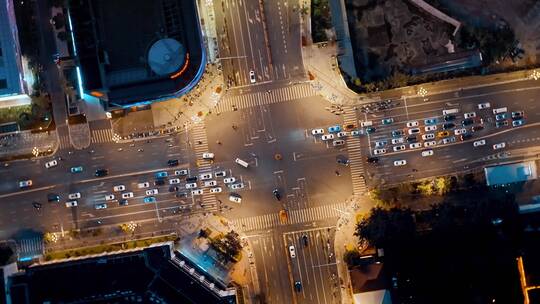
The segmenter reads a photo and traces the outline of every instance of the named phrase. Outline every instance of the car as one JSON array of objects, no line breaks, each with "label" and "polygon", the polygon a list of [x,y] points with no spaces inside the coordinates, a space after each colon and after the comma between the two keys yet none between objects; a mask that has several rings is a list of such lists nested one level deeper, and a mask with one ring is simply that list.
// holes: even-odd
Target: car
[{"label": "car", "polygon": [[478,109],[480,110],[490,108],[491,106],[489,102],[484,102],[486,103],[482,103],[478,104]]},{"label": "car", "polygon": [[111,194],[107,194],[109,195],[105,195],[105,199],[106,201],[113,200],[115,199],[115,195]]},{"label": "car", "polygon": [[477,132],[482,130],[485,128],[481,125],[476,125],[478,126],[473,126],[471,129],[472,132]]},{"label": "car", "polygon": [[142,183],[138,183],[138,185],[137,185],[139,189],[146,188],[148,188],[150,186],[149,182],[144,182]]},{"label": "car", "polygon": [[459,128],[461,129],[456,129],[454,130],[454,134],[457,135],[465,134],[468,131],[464,128]]},{"label": "car", "polygon": [[367,156],[366,161],[369,163],[373,164],[378,163],[379,159],[378,157],[368,157]]},{"label": "car", "polygon": [[33,183],[32,180],[21,180],[23,181],[19,181],[18,186],[19,184],[19,188],[27,188],[31,187]]},{"label": "car", "polygon": [[409,135],[406,139],[407,142],[409,143],[413,142],[417,142],[417,136],[415,135]]},{"label": "car", "polygon": [[474,112],[467,112],[469,113],[464,113],[464,118],[467,119],[476,117],[476,113]]},{"label": "car", "polygon": [[435,141],[427,141],[425,142],[424,143],[424,147],[427,147],[434,146],[438,143]]},{"label": "car", "polygon": [[461,135],[460,138],[463,141],[468,140],[472,138],[472,134],[470,133],[465,133]]},{"label": "car", "polygon": [[425,150],[421,152],[421,156],[424,157],[432,156],[434,153],[435,152],[431,149],[427,150]]},{"label": "car", "polygon": [[339,146],[341,146],[345,144],[345,141],[340,139],[341,140],[334,140],[332,143],[334,147]]},{"label": "car", "polygon": [[81,193],[79,192],[75,193],[72,193],[68,194],[68,199],[72,200],[81,198]]},{"label": "car", "polygon": [[132,192],[124,192],[126,193],[122,193],[121,196],[122,199],[125,199],[134,197],[134,193]]},{"label": "car", "polygon": [[395,130],[393,131],[392,132],[392,137],[400,137],[404,135],[404,132],[401,130]]},{"label": "car", "polygon": [[407,128],[418,127],[419,125],[418,121],[410,121],[406,123]]},{"label": "car", "polygon": [[484,139],[476,141],[473,142],[473,147],[485,146],[484,145],[486,144],[486,140]]},{"label": "car", "polygon": [[321,138],[321,140],[325,141],[334,139],[334,134],[325,134],[327,135],[323,135]]},{"label": "car", "polygon": [[393,123],[394,121],[394,119],[392,118],[384,118],[386,119],[382,119],[381,122],[384,125],[388,125]]},{"label": "car", "polygon": [[60,200],[60,196],[58,194],[54,193],[48,193],[47,196],[47,201],[50,202],[59,202]]},{"label": "car", "polygon": [[113,187],[113,191],[118,192],[124,191],[126,189],[125,185],[117,185]]},{"label": "car", "polygon": [[73,201],[67,201],[65,204],[67,208],[68,206],[68,208],[77,206],[77,201],[75,200],[71,200]]},{"label": "car", "polygon": [[376,155],[384,154],[386,153],[386,149],[375,149],[374,151],[373,149],[373,154]]},{"label": "car", "polygon": [[47,169],[50,168],[57,166],[58,164],[57,160],[52,160],[50,161],[45,163],[45,166]]},{"label": "car", "polygon": [[359,136],[364,134],[363,131],[364,130],[354,130],[352,131],[351,132],[351,136]]},{"label": "car", "polygon": [[289,248],[289,253],[291,258],[295,258],[296,257],[295,248],[293,245],[290,245]]},{"label": "car", "polygon": [[222,188],[220,187],[214,187],[210,189],[210,193],[220,193],[222,192]]},{"label": "car", "polygon": [[435,139],[435,134],[433,133],[426,133],[428,134],[423,134],[422,137],[423,140],[428,140]]},{"label": "car", "polygon": [[336,125],[328,127],[328,132],[331,133],[336,133],[341,131],[341,127],[339,125]]},{"label": "car", "polygon": [[508,118],[508,114],[506,113],[499,113],[501,114],[496,114],[495,117],[496,121],[504,120]]},{"label": "car", "polygon": [[162,172],[156,172],[154,175],[155,178],[158,179],[163,179],[167,177],[168,175],[168,173],[164,171],[160,171]]},{"label": "car", "polygon": [[506,143],[504,142],[500,142],[502,143],[494,144],[493,146],[493,150],[495,150],[502,149],[506,147]]},{"label": "car", "polygon": [[320,128],[316,129],[313,129],[311,132],[312,135],[317,135],[324,134],[324,129]]},{"label": "car", "polygon": [[450,135],[450,132],[448,131],[440,131],[437,133],[437,137],[442,138],[442,137],[446,137]]},{"label": "car", "polygon": [[420,132],[420,129],[418,128],[411,128],[413,129],[409,129],[408,132],[409,135],[416,134]]},{"label": "car", "polygon": [[461,121],[462,126],[468,126],[474,124],[474,120],[470,118],[466,119],[465,119]]},{"label": "car", "polygon": [[420,148],[422,147],[422,143],[412,143],[409,145],[410,149],[415,149]]},{"label": "car", "polygon": [[95,172],[95,177],[103,177],[108,175],[108,170],[106,169],[97,169]]},{"label": "car", "polygon": [[179,162],[177,159],[170,159],[172,160],[168,160],[167,165],[171,167],[178,166]]},{"label": "car", "polygon": [[186,177],[186,183],[192,183],[197,181],[198,179],[198,177],[196,176],[189,176],[191,177]]},{"label": "car", "polygon": [[183,176],[188,175],[188,171],[187,169],[183,169],[181,170],[176,170],[174,171],[174,175],[179,176]]},{"label": "car", "polygon": [[515,127],[520,126],[524,124],[524,120],[522,119],[518,120],[516,120],[512,121],[512,126]]},{"label": "car", "polygon": [[456,116],[455,115],[447,114],[449,115],[444,115],[443,120],[444,118],[444,121],[448,122],[452,121],[456,119]]},{"label": "car", "polygon": [[250,83],[256,83],[256,80],[255,73],[252,69],[251,71],[250,69],[249,74]]},{"label": "car", "polygon": [[398,144],[403,144],[404,142],[404,138],[400,137],[402,138],[393,138],[391,141],[391,142],[393,145]]},{"label": "car", "polygon": [[71,173],[79,173],[83,172],[83,167],[81,166],[77,166],[75,167],[71,167],[70,170]]},{"label": "car", "polygon": [[435,118],[428,118],[430,119],[425,119],[424,122],[425,125],[433,125],[437,123],[437,119]]},{"label": "car", "polygon": [[378,148],[383,147],[387,145],[387,141],[386,140],[382,140],[380,141],[376,141],[375,144],[375,148]]},{"label": "car", "polygon": [[456,141],[456,139],[453,135],[452,137],[448,137],[443,139],[442,142],[444,144],[452,143]]},{"label": "car", "polygon": [[169,180],[169,184],[171,185],[178,184],[180,183],[180,179],[178,178],[173,178]]},{"label": "car", "polygon": [[204,173],[199,175],[200,180],[208,180],[212,179],[212,173]]},{"label": "car", "polygon": [[235,177],[227,177],[229,178],[224,178],[223,182],[226,184],[233,183],[237,180],[236,179]]},{"label": "car", "polygon": [[405,150],[406,146],[405,148],[405,145],[398,145],[400,146],[395,146],[393,147],[393,151],[396,152],[400,151]]},{"label": "car", "polygon": [[234,184],[230,184],[229,187],[234,190],[239,189],[240,189],[244,188],[244,184],[242,183],[236,183]]},{"label": "car", "polygon": [[203,152],[202,158],[205,160],[213,160],[215,156],[214,153],[209,152],[205,152],[204,154]]},{"label": "car", "polygon": [[500,128],[506,126],[510,125],[509,124],[507,120],[503,120],[505,121],[497,121],[495,125],[496,125],[496,128]]},{"label": "car", "polygon": [[144,203],[152,203],[156,202],[156,198],[152,196],[148,196],[150,197],[145,197],[143,200]]},{"label": "car", "polygon": [[152,189],[146,190],[146,192],[145,192],[147,196],[154,195],[154,194],[158,194],[158,189],[154,189],[156,188]]},{"label": "car", "polygon": [[229,201],[231,201],[237,203],[241,203],[242,199],[241,196],[240,196],[236,194],[234,194],[229,195]]},{"label": "car", "polygon": [[295,281],[294,286],[296,292],[301,292],[302,290],[302,285],[300,281]]},{"label": "car", "polygon": [[186,198],[188,197],[188,193],[186,192],[177,192],[175,195],[176,198]]},{"label": "car", "polygon": [[198,195],[202,195],[204,193],[203,189],[194,189],[196,190],[192,190],[191,193],[192,196]]},{"label": "car", "polygon": [[107,208],[107,204],[105,203],[99,203],[101,204],[96,204],[95,207],[96,210],[106,209]]},{"label": "car", "polygon": [[407,164],[407,161],[405,160],[397,160],[393,162],[394,166],[403,166]]},{"label": "car", "polygon": [[366,128],[366,132],[367,134],[371,134],[373,133],[377,130],[376,129],[375,127],[368,127]]},{"label": "car", "polygon": [[205,181],[204,183],[204,187],[213,187],[217,185],[217,181],[213,180],[209,181]]},{"label": "car", "polygon": [[175,192],[179,190],[179,187],[175,185],[170,185],[168,191],[171,192]]},{"label": "car", "polygon": [[447,130],[451,129],[455,127],[455,124],[453,123],[446,123],[442,125],[443,130]]},{"label": "car", "polygon": [[163,179],[158,179],[154,181],[154,186],[161,186],[165,185],[165,180]]},{"label": "car", "polygon": [[281,195],[278,189],[273,189],[272,193],[275,198],[279,201],[281,200]]},{"label": "car", "polygon": [[516,111],[511,113],[511,117],[513,120],[522,119],[524,114],[524,112],[522,111]]},{"label": "car", "polygon": [[348,134],[345,132],[339,132],[336,134],[338,138],[342,138],[347,136]]},{"label": "car", "polygon": [[121,206],[127,206],[128,204],[128,200],[126,199],[122,199],[118,201],[118,204]]},{"label": "car", "polygon": [[346,125],[345,126],[344,124],[343,129],[347,131],[351,131],[357,128],[357,125],[355,123],[351,123]]},{"label": "car", "polygon": [[435,125],[429,125],[431,126],[425,126],[424,128],[426,133],[427,132],[435,131],[437,130],[437,126]]},{"label": "car", "polygon": [[197,183],[186,183],[185,186],[186,190],[187,189],[197,188]]}]

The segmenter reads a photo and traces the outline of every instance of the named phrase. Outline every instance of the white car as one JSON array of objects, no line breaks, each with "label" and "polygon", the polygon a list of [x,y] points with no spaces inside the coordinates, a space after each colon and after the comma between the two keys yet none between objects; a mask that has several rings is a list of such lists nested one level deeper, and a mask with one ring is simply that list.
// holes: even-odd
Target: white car
[{"label": "white car", "polygon": [[321,140],[326,141],[334,139],[334,135],[332,134],[325,134],[327,135],[323,135],[321,138]]},{"label": "white car", "polygon": [[45,167],[48,168],[54,167],[58,165],[57,160],[53,160],[51,161],[50,161],[46,163],[45,162]]},{"label": "white car", "polygon": [[186,169],[181,169],[183,170],[178,170],[174,171],[174,175],[185,176],[183,175],[188,175],[188,170]]},{"label": "white car", "polygon": [[433,133],[426,133],[428,134],[423,134],[422,137],[423,140],[428,140],[435,139],[435,134]]},{"label": "white car", "polygon": [[72,193],[68,194],[68,199],[72,200],[81,198],[81,193],[77,192],[78,193]]},{"label": "white car", "polygon": [[210,193],[220,193],[222,192],[222,188],[220,187],[215,187],[210,189]]},{"label": "white car", "polygon": [[334,140],[332,143],[332,144],[334,147],[341,146],[345,144],[345,141],[343,140]]},{"label": "white car", "polygon": [[146,190],[146,192],[145,192],[147,196],[152,196],[150,195],[158,194],[158,189],[148,189],[150,190]]},{"label": "white car", "polygon": [[443,139],[442,142],[444,144],[446,144],[451,143],[456,141],[456,139],[453,135],[452,137],[448,137]]},{"label": "white car", "polygon": [[491,107],[490,103],[488,102],[484,102],[486,103],[482,103],[478,104],[478,109],[486,109]]},{"label": "white car", "polygon": [[23,181],[19,181],[19,183],[18,183],[20,188],[24,188],[31,187],[33,183],[32,180],[21,180]]},{"label": "white car", "polygon": [[317,135],[324,134],[324,129],[320,128],[318,129],[313,129],[311,132],[312,135]]},{"label": "white car", "polygon": [[430,126],[425,126],[425,128],[424,128],[426,132],[435,131],[437,130],[437,126],[436,125],[432,125]]},{"label": "white car", "polygon": [[68,207],[68,208],[77,206],[77,201],[75,200],[71,201],[69,201],[65,203],[66,207]]},{"label": "white car", "polygon": [[289,245],[289,253],[291,258],[295,258],[296,257],[295,248],[292,244],[290,247]]},{"label": "white car", "polygon": [[409,145],[410,149],[415,149],[420,148],[422,147],[422,143],[412,143]]},{"label": "white car", "polygon": [[505,148],[506,146],[505,142],[501,142],[503,143],[494,144],[493,147],[494,150]]},{"label": "white car", "polygon": [[358,136],[363,135],[363,130],[355,130],[351,131],[351,136]]},{"label": "white car", "polygon": [[118,192],[124,191],[127,188],[123,185],[117,185],[113,187],[113,191]]},{"label": "white car", "polygon": [[347,132],[339,132],[336,134],[338,138],[342,138],[347,136]]},{"label": "white car", "polygon": [[464,128],[459,128],[461,129],[455,129],[454,131],[455,135],[459,135],[464,134],[468,131]]},{"label": "white car", "polygon": [[235,177],[227,177],[229,178],[226,178],[222,181],[226,184],[233,183],[236,181]]},{"label": "white car", "polygon": [[393,151],[396,152],[403,150],[405,150],[406,149],[405,145],[398,145],[400,146],[395,146],[393,147]]},{"label": "white car", "polygon": [[413,128],[408,130],[408,134],[411,135],[416,134],[420,132],[420,129],[418,128]]},{"label": "white car", "polygon": [[169,184],[171,185],[175,184],[179,184],[180,183],[180,179],[178,178],[173,178],[169,180]]},{"label": "white car", "polygon": [[237,203],[241,203],[242,199],[242,198],[236,195],[230,195],[229,198],[230,201]]},{"label": "white car", "polygon": [[195,189],[197,190],[192,190],[191,193],[193,196],[198,195],[202,195],[204,191],[202,190],[204,189]]},{"label": "white car", "polygon": [[144,188],[148,188],[150,186],[149,182],[145,182],[141,183],[138,183],[138,188],[140,189]]},{"label": "white car", "polygon": [[396,145],[394,144],[403,144],[404,142],[404,138],[394,138],[391,140],[392,144]]},{"label": "white car", "polygon": [[202,158],[206,160],[210,160],[214,159],[214,153],[208,152],[204,153],[203,152]]},{"label": "white car", "polygon": [[105,195],[105,200],[107,201],[116,199],[114,198],[116,197],[112,194],[107,194],[109,195]]},{"label": "white car", "polygon": [[185,188],[188,189],[197,188],[197,183],[186,183]]},{"label": "white car", "polygon": [[204,187],[213,187],[217,185],[217,181],[213,180],[209,181],[205,181],[204,183]]},{"label": "white car", "polygon": [[106,203],[102,203],[100,204],[96,204],[95,207],[96,210],[105,209],[107,208],[107,204]]},{"label": "white car", "polygon": [[466,119],[470,118],[474,118],[476,117],[476,113],[474,112],[470,112],[468,113],[464,113],[464,118]]},{"label": "white car", "polygon": [[205,174],[200,174],[200,180],[208,180],[212,179],[212,173],[203,173]]},{"label": "white car", "polygon": [[424,143],[424,147],[427,147],[434,146],[438,143],[435,141],[427,141],[425,142]]},{"label": "white car", "polygon": [[409,121],[411,122],[407,122],[406,126],[408,127],[406,128],[416,127],[420,126],[419,125],[418,121]]},{"label": "white car", "polygon": [[256,81],[255,72],[252,70],[250,70],[249,75],[250,83],[256,83]]},{"label": "white car", "polygon": [[242,183],[237,183],[235,184],[231,184],[229,187],[234,190],[238,189],[242,189],[244,186],[244,184]]},{"label": "white car", "polygon": [[374,151],[373,149],[373,154],[376,155],[384,154],[386,153],[386,149],[375,149]]},{"label": "white car", "polygon": [[134,197],[134,193],[132,192],[125,192],[127,193],[122,193],[121,195],[122,199],[125,199]]},{"label": "white car", "polygon": [[394,161],[394,166],[403,166],[407,164],[406,160],[398,160]]},{"label": "white car", "polygon": [[426,150],[422,151],[421,155],[423,156],[421,157],[425,157],[432,156],[434,154],[433,150],[429,149],[431,150]]},{"label": "white car", "polygon": [[481,139],[483,140],[480,140],[473,142],[473,147],[485,146],[484,145],[486,144],[486,140],[485,139]]},{"label": "white car", "polygon": [[225,177],[227,175],[226,171],[218,171],[214,173],[214,175],[216,178],[219,177]]}]

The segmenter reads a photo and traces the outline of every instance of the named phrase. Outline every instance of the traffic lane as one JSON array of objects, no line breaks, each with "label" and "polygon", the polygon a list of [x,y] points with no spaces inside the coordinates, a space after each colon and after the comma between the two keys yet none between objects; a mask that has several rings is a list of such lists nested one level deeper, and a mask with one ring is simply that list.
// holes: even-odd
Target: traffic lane
[{"label": "traffic lane", "polygon": [[269,70],[271,60],[267,45],[265,40],[265,36],[260,2],[255,0],[252,1],[246,1],[243,7],[244,11],[243,12],[245,22],[243,28],[246,32],[249,41],[250,63],[252,68],[255,73],[257,82],[271,80]]},{"label": "traffic lane", "polygon": [[299,47],[296,45],[294,46],[290,44],[288,37],[290,34],[290,13],[288,7],[287,1],[272,1],[265,3],[265,10],[267,17],[268,36],[271,47],[271,55],[273,59],[273,63],[274,70],[271,71],[274,79],[286,79],[290,78],[287,67],[299,61],[289,61],[289,50]]},{"label": "traffic lane", "polygon": [[219,53],[221,58],[229,58],[227,59],[222,59],[221,61],[224,78],[227,82],[228,86],[232,85],[233,79],[235,82],[235,71],[239,69],[239,64],[238,60],[231,58],[237,56],[232,54],[230,43],[230,38],[228,28],[228,22],[225,16],[225,13],[227,9],[225,1],[217,0],[215,2],[214,0],[216,29],[217,33]]},{"label": "traffic lane", "polygon": [[248,46],[249,41],[245,26],[245,15],[243,14],[244,4],[240,1],[226,1],[226,8],[224,18],[227,29],[228,45],[231,51],[230,55],[237,58],[231,58],[232,61],[237,61],[238,63],[234,72],[235,83],[238,85],[244,85],[249,83],[249,75],[248,75],[250,68],[249,60],[251,56]]}]

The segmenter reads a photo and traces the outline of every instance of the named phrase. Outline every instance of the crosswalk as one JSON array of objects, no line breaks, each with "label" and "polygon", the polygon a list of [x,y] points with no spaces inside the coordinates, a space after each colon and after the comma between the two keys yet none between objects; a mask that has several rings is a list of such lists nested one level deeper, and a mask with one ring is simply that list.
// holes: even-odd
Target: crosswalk
[{"label": "crosswalk", "polygon": [[[197,162],[199,174],[208,173],[212,171],[212,162],[210,161],[202,160],[203,153],[209,152],[208,140],[205,128],[204,123],[196,123],[191,130],[192,132],[192,138],[193,140],[192,145],[196,155]],[[202,206],[205,210],[210,211],[216,211],[218,208],[218,202],[215,195],[205,191],[202,196]]]},{"label": "crosswalk", "polygon": [[113,133],[112,129],[108,128],[109,129],[101,129],[91,130],[91,143],[101,143],[112,142],[113,134]]},{"label": "crosswalk", "polygon": [[[353,187],[353,193],[356,195],[360,195],[364,193],[367,189],[364,176],[363,159],[362,159],[360,139],[359,137],[350,137],[347,141],[347,146],[349,157],[352,183]],[[358,124],[358,122],[354,108],[344,107],[345,113],[343,114],[344,124]]]},{"label": "crosswalk", "polygon": [[239,229],[245,232],[248,231],[268,229],[282,225],[286,225],[303,223],[333,218],[337,218],[343,214],[347,207],[347,203],[334,203],[336,204],[331,204],[308,208],[292,210],[288,210],[288,220],[284,223],[281,222],[278,213],[273,213],[257,216],[236,219],[232,219],[232,223],[236,229]]},{"label": "crosswalk", "polygon": [[268,92],[259,92],[248,94],[244,94],[232,96],[224,96],[216,108],[217,112],[228,112],[237,109],[243,109],[256,106],[282,102],[292,100],[300,99],[317,95],[309,83],[302,83],[293,85],[271,90]]},{"label": "crosswalk", "polygon": [[67,135],[60,135],[59,138],[59,149],[70,149],[71,147],[71,145],[69,135],[65,134]]},{"label": "crosswalk", "polygon": [[17,240],[17,246],[18,256],[20,261],[30,260],[42,255],[44,251],[43,240],[41,237],[35,237],[30,239],[23,239]]}]

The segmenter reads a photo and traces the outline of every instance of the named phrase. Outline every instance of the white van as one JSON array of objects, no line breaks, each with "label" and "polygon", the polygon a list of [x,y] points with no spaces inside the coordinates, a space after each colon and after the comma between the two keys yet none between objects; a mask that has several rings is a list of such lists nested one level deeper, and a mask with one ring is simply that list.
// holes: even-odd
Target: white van
[{"label": "white van", "polygon": [[501,108],[493,109],[493,113],[494,115],[507,112],[507,107],[505,107]]},{"label": "white van", "polygon": [[373,125],[373,122],[371,121],[361,121],[360,123],[361,127],[368,127]]},{"label": "white van", "polygon": [[244,168],[248,168],[249,166],[249,164],[245,161],[239,158],[237,158],[236,157],[235,162],[238,164],[244,167]]},{"label": "white van", "polygon": [[443,115],[454,114],[459,112],[459,109],[455,108],[454,109],[450,109],[444,110],[442,111]]}]

